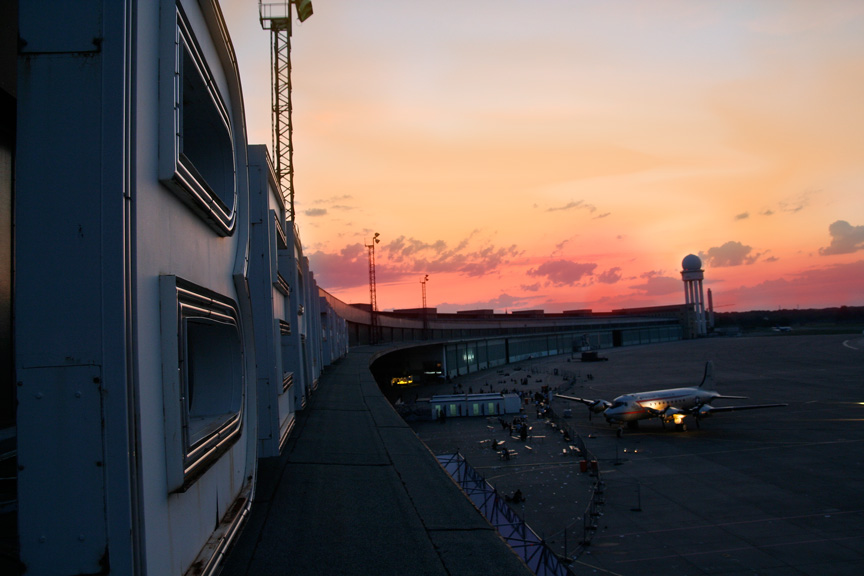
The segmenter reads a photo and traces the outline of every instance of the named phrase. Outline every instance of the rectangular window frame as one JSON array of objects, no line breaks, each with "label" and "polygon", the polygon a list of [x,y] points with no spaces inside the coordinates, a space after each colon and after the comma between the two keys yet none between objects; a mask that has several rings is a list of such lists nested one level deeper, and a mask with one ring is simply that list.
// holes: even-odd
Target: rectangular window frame
[{"label": "rectangular window frame", "polygon": [[[283,319],[276,319],[275,322],[278,335],[279,333],[280,341],[284,344],[284,339],[292,334],[291,324]],[[282,378],[282,384],[281,393],[285,393],[294,385],[294,375],[293,371],[283,371]]]},{"label": "rectangular window frame", "polygon": [[277,248],[280,250],[287,250],[288,244],[287,236],[284,227],[284,217],[280,218],[280,214],[275,211],[272,208],[270,211],[276,236],[277,244]]},{"label": "rectangular window frame", "polygon": [[[159,176],[161,182],[198,215],[220,236],[232,236],[236,227],[238,193],[237,189],[236,146],[228,109],[181,5],[177,3],[169,22],[163,21],[164,32],[173,36],[170,55],[163,51],[160,61],[160,99]],[[218,116],[226,131],[231,148],[231,190],[226,199],[221,198],[183,150],[184,115],[183,104],[183,74],[198,73]],[[196,70],[184,70],[184,54],[188,54]]]},{"label": "rectangular window frame", "polygon": [[[163,397],[168,486],[170,492],[185,492],[240,439],[243,427],[246,390],[245,373],[245,351],[238,307],[232,299],[173,275],[160,276],[160,291]],[[230,381],[190,385],[193,358],[197,353],[190,342],[196,338],[196,330],[201,327],[220,336],[228,336],[227,346],[237,357],[218,353],[215,361],[224,363],[219,373]],[[205,410],[195,410],[194,394],[200,395],[197,404],[206,406]],[[200,344],[206,345],[213,340],[206,340]]]}]

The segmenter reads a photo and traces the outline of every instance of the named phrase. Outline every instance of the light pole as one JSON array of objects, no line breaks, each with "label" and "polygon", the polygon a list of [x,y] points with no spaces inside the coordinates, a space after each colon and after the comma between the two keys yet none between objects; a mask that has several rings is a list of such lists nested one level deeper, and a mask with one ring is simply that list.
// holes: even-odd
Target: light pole
[{"label": "light pole", "polygon": [[379,339],[379,331],[377,309],[377,293],[375,271],[375,245],[380,242],[379,233],[375,232],[371,242],[365,245],[368,251],[369,267],[370,305],[370,332],[369,336],[370,344],[377,344]]},{"label": "light pole", "polygon": [[426,288],[426,284],[429,278],[427,273],[421,281],[420,281],[422,289],[422,306],[421,310],[423,322],[422,337],[424,340],[428,339],[428,322]]}]

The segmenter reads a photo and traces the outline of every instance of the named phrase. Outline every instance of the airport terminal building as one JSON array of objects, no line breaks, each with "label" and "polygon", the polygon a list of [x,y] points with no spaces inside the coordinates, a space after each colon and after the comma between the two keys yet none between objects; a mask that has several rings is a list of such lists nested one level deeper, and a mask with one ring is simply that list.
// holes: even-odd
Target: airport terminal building
[{"label": "airport terminal building", "polygon": [[253,506],[259,459],[280,455],[325,370],[345,356],[350,347],[375,343],[379,381],[399,374],[431,371],[442,379],[536,357],[693,337],[687,305],[606,314],[472,311],[446,315],[433,309],[381,312],[340,302],[318,285],[280,191],[267,147],[247,141],[243,94],[236,57],[217,0],[125,1],[52,4],[6,1],[0,14],[0,317],[0,410],[3,450],[18,480],[4,487],[2,516],[18,518],[14,546],[28,574],[214,574]]}]

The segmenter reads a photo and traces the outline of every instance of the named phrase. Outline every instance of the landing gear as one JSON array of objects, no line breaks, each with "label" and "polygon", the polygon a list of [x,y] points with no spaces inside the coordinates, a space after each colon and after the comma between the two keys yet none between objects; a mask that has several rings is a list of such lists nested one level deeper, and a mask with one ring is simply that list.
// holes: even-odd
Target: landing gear
[{"label": "landing gear", "polygon": [[687,428],[686,424],[682,423],[676,423],[675,426],[675,430],[680,432],[685,430],[686,432]]},{"label": "landing gear", "polygon": [[[639,422],[634,420],[626,422],[627,428],[629,430],[639,430]],[[623,436],[624,424],[619,422],[618,424],[618,428],[616,432],[617,437],[620,438]]]}]

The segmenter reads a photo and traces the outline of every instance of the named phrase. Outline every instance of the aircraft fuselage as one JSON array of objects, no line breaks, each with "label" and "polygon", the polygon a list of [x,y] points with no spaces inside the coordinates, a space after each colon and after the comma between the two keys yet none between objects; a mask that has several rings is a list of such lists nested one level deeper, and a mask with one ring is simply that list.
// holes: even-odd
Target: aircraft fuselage
[{"label": "aircraft fuselage", "polygon": [[606,409],[604,416],[609,423],[622,423],[651,418],[659,417],[679,423],[690,409],[708,403],[720,395],[715,392],[701,389],[697,387],[679,388],[627,394],[615,398],[610,407]]}]

